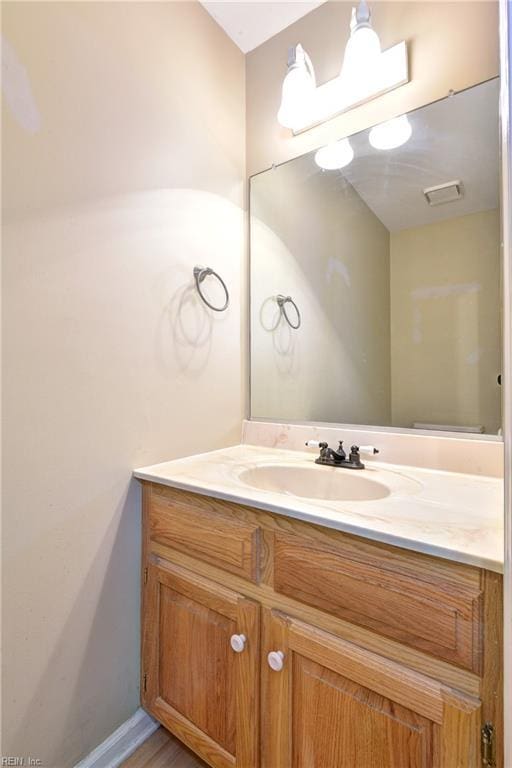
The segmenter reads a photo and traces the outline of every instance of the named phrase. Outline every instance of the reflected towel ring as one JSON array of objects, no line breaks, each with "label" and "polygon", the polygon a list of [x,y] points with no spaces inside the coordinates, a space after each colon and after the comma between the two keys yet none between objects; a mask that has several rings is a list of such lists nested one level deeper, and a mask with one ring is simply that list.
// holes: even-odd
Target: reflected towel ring
[{"label": "reflected towel ring", "polygon": [[[296,304],[291,297],[292,296],[277,295],[276,300],[278,304],[282,314],[289,326],[293,329],[298,329],[301,325],[301,315],[299,310]],[[292,323],[287,313],[286,308],[286,303],[291,303],[294,308],[296,312],[297,318],[296,324]]]},{"label": "reflected towel ring", "polygon": [[[226,285],[224,281],[217,272],[208,267],[196,266],[193,271],[196,287],[200,297],[207,306],[214,311],[219,312],[226,310],[229,304],[229,293]],[[222,307],[217,307],[211,304],[204,295],[200,287],[205,278],[210,275],[214,276],[220,282],[225,293],[225,302]]]}]

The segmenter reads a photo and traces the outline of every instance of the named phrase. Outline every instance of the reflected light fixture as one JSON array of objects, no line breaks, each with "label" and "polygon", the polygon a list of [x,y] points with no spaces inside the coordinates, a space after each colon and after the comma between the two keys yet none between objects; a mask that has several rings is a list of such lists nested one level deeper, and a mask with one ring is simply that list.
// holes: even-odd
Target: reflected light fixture
[{"label": "reflected light fixture", "polygon": [[347,43],[340,75],[317,87],[312,61],[300,43],[289,50],[287,72],[283,83],[281,104],[277,117],[280,124],[297,134],[372,99],[409,81],[407,44],[403,41],[382,52],[379,39],[371,23],[371,14],[366,0],[360,0],[357,8],[353,8],[350,26],[350,37]]},{"label": "reflected light fixture", "polygon": [[353,160],[354,152],[347,137],[337,141],[320,148],[315,154],[315,161],[318,166],[325,170],[333,170],[340,169],[346,166]]},{"label": "reflected light fixture", "polygon": [[369,136],[369,141],[372,147],[379,150],[390,150],[401,146],[407,142],[411,136],[412,132],[412,128],[406,114],[373,127],[370,131]]},{"label": "reflected light fixture", "polygon": [[311,60],[299,43],[295,48],[289,48],[287,73],[283,82],[281,103],[278,115],[278,122],[285,127],[292,128],[306,119],[311,108],[316,86],[314,72]]}]

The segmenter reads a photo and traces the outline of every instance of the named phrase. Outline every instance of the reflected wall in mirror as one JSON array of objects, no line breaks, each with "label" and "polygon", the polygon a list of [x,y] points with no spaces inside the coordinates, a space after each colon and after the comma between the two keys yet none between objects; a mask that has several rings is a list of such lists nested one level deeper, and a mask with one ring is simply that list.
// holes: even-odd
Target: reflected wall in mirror
[{"label": "reflected wall in mirror", "polygon": [[[385,150],[372,147],[369,130],[348,138],[354,157],[341,169],[321,170],[312,152],[250,178],[251,232],[251,417],[256,418],[498,433],[501,423],[501,391],[498,381],[501,367],[499,161],[498,79],[492,80],[409,113],[410,137],[400,147]],[[345,146],[342,161],[348,160]]]}]

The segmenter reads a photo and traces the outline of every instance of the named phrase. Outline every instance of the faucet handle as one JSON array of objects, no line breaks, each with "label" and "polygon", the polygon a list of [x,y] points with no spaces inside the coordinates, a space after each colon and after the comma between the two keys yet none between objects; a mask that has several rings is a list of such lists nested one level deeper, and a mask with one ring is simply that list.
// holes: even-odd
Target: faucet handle
[{"label": "faucet handle", "polygon": [[308,447],[320,448],[320,453],[319,457],[315,461],[318,463],[320,463],[328,457],[330,450],[327,442],[323,441],[309,440],[304,443]]},{"label": "faucet handle", "polygon": [[364,446],[358,446],[360,447],[355,446],[352,448],[356,448],[360,454],[367,455],[375,455],[379,453],[379,449],[378,449],[371,445],[366,445]]}]

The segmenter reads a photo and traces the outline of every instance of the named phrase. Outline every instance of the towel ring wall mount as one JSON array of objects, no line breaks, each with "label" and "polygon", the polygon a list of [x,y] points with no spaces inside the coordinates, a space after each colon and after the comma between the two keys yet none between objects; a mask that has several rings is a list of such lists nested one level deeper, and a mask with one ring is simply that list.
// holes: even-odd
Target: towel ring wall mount
[{"label": "towel ring wall mount", "polygon": [[[276,300],[282,314],[288,324],[292,329],[297,330],[301,325],[301,315],[299,309],[297,305],[294,301],[291,296],[285,296],[280,294],[276,296]],[[297,318],[295,325],[291,320],[287,312],[286,307],[286,303],[290,303],[293,307],[296,313]]]},{"label": "towel ring wall mount", "polygon": [[[214,311],[219,312],[225,311],[229,305],[229,293],[226,284],[219,274],[209,267],[199,266],[195,266],[193,272],[196,287],[200,297],[207,306]],[[205,296],[201,289],[201,284],[208,276],[212,276],[216,278],[223,288],[225,295],[225,301],[223,305],[219,307],[213,305]]]}]

